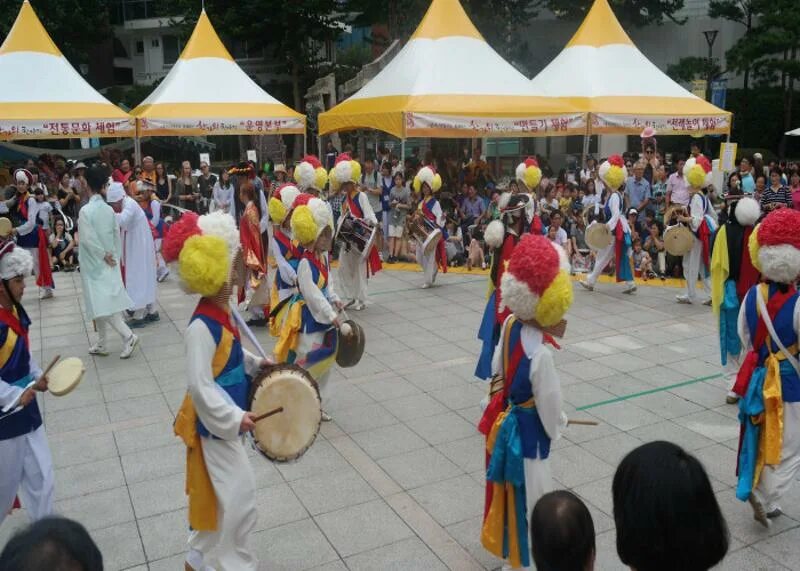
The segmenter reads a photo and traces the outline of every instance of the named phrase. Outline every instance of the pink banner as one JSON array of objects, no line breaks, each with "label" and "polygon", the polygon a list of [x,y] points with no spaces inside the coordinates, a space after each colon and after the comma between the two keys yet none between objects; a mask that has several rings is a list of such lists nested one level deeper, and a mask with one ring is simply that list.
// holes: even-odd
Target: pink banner
[{"label": "pink banner", "polygon": [[602,114],[592,114],[592,133],[611,133],[628,132],[637,134],[647,127],[652,127],[658,134],[704,134],[709,133],[716,134],[727,133],[730,128],[730,115],[690,116],[637,116]]},{"label": "pink banner", "polygon": [[415,113],[406,113],[406,136],[449,136],[470,134],[484,136],[515,136],[519,137],[582,134],[586,128],[585,116],[579,113],[566,115],[539,117],[489,117],[461,116]]},{"label": "pink banner", "polygon": [[159,118],[155,119],[145,118],[140,120],[140,134],[145,135],[152,132],[174,131],[179,132],[192,132],[213,135],[289,133],[304,133],[305,125],[303,118],[293,118],[247,118],[223,119],[207,118],[199,119],[187,118],[167,119]]},{"label": "pink banner", "polygon": [[25,139],[78,138],[111,137],[121,137],[134,136],[134,124],[133,119],[93,120],[63,121],[40,121],[6,120],[0,119],[0,140]]}]

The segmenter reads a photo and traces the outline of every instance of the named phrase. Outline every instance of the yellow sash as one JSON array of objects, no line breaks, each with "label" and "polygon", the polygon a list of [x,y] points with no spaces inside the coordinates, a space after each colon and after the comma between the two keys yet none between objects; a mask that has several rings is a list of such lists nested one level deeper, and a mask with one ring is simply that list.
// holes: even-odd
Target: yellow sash
[{"label": "yellow sash", "polygon": [[[290,350],[296,350],[300,331],[302,326],[302,309],[306,302],[301,298],[288,303],[289,308],[280,330],[279,337],[274,349],[274,355],[277,363],[285,363],[287,359]],[[322,290],[326,285],[326,281],[322,273],[319,271],[316,285]]]},{"label": "yellow sash", "polygon": [[202,448],[202,440],[197,431],[197,416],[191,396],[187,393],[178,412],[174,425],[174,433],[182,439],[187,448],[186,465],[186,477],[185,492],[189,499],[189,524],[193,530],[202,531],[215,531],[217,527],[217,501],[211,480],[204,459]]}]

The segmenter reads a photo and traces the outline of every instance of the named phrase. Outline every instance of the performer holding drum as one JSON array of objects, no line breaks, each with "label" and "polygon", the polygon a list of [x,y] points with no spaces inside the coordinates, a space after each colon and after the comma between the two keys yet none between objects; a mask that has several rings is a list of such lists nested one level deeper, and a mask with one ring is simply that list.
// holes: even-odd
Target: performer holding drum
[{"label": "performer holding drum", "polygon": [[[255,571],[259,565],[247,542],[256,524],[255,483],[244,442],[244,434],[255,427],[254,413],[247,412],[251,377],[271,363],[244,350],[229,305],[233,283],[242,284],[241,265],[233,262],[240,253],[238,232],[231,216],[218,211],[201,217],[187,212],[171,229],[164,241],[164,256],[169,261],[178,260],[179,275],[186,290],[202,295],[185,334],[187,357],[188,391],[175,422],[175,431],[187,446],[187,489],[189,496],[189,549],[185,564],[186,571],[199,571],[207,565],[220,570]],[[216,555],[214,562],[206,559],[213,549]]]},{"label": "performer holding drum", "polygon": [[536,194],[536,189],[540,184],[542,177],[542,172],[536,159],[532,157],[528,157],[516,167],[515,174],[521,193],[526,195],[529,199],[525,209],[527,224],[526,230],[532,234],[541,235],[543,232],[543,225],[540,217],[537,213],[538,202]]},{"label": "performer holding drum", "polygon": [[[337,235],[342,237],[339,259],[339,274],[342,294],[347,306],[358,312],[366,307],[368,278],[370,274],[374,274],[381,270],[381,263],[378,251],[374,241],[377,231],[377,220],[366,194],[358,189],[356,183],[361,179],[361,166],[346,153],[341,153],[337,158],[335,166],[330,173],[331,184],[334,189],[340,187],[345,197]],[[363,235],[368,236],[366,243],[353,242],[349,237],[361,230]]]},{"label": "performer holding drum", "polygon": [[[710,278],[710,264],[711,246],[713,242],[713,235],[716,230],[716,214],[706,195],[705,189],[711,184],[712,176],[710,161],[702,155],[687,160],[683,171],[684,177],[690,188],[691,197],[688,215],[678,215],[678,220],[688,225],[694,236],[691,249],[683,258],[683,268],[686,281],[686,293],[676,296],[677,303],[690,304],[698,301],[696,282],[700,278],[707,294],[711,295]],[[702,302],[706,305],[711,305],[711,297]]]},{"label": "performer holding drum", "polygon": [[[439,240],[426,239],[425,241],[417,240],[416,258],[422,267],[424,276],[423,289],[433,286],[440,266],[445,274],[447,270],[447,259],[445,246],[446,234],[444,229],[445,223],[445,216],[439,203],[434,194],[440,190],[442,183],[440,175],[430,166],[423,166],[413,179],[413,188],[417,194],[422,194],[418,209],[412,222],[418,226],[424,224],[428,229],[429,234],[435,231],[439,231]],[[426,247],[432,243],[432,247]]]},{"label": "performer holding drum", "polygon": [[[631,294],[637,290],[634,280],[632,266],[632,247],[630,229],[627,219],[622,214],[624,201],[620,188],[625,182],[627,178],[627,170],[621,155],[612,155],[601,166],[599,170],[599,176],[610,191],[605,207],[605,229],[598,225],[603,224],[595,221],[587,228],[586,235],[590,246],[599,250],[596,255],[595,266],[586,279],[579,282],[581,286],[590,291],[593,290],[599,276],[613,257],[615,257],[617,282],[625,282],[626,286],[622,293]],[[610,234],[601,244],[590,242],[590,235],[594,232],[593,227],[605,233]],[[609,244],[601,248],[596,247],[604,243]]]}]

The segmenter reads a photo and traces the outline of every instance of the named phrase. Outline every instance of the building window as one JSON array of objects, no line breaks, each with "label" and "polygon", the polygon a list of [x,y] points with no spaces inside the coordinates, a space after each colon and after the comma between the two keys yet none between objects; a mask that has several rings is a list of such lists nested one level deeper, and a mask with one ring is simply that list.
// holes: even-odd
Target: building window
[{"label": "building window", "polygon": [[158,38],[153,38],[151,41],[151,46],[154,48],[158,48],[160,43]]},{"label": "building window", "polygon": [[162,36],[163,44],[163,61],[165,65],[170,65],[176,62],[180,54],[180,44],[179,39],[175,36]]},{"label": "building window", "polygon": [[143,40],[137,40],[136,43],[136,53],[139,54],[143,54],[144,52],[144,44]]}]

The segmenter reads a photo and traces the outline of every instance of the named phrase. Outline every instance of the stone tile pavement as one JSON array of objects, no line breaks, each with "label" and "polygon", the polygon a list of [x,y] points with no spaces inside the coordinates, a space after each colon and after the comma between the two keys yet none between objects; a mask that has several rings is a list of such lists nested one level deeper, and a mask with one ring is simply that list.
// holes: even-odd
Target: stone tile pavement
[{"label": "stone tile pavement", "polygon": [[[453,273],[439,277],[440,287],[421,291],[419,274],[386,271],[371,281],[372,305],[354,316],[364,327],[368,338],[365,357],[356,368],[333,371],[334,393],[326,408],[333,416],[310,451],[297,463],[276,466],[253,451],[250,457],[257,476],[259,523],[253,541],[264,570],[495,569],[500,564],[478,544],[483,498],[483,440],[475,429],[485,385],[471,377],[479,344],[475,338],[486,289],[486,276]],[[577,290],[567,336],[557,357],[568,415],[600,421],[599,427],[570,427],[551,455],[556,484],[573,489],[588,503],[598,532],[598,570],[624,569],[616,555],[610,491],[614,469],[624,454],[641,443],[658,438],[671,440],[694,452],[705,463],[730,528],[733,546],[721,569],[798,569],[800,560],[800,485],[785,502],[786,513],[768,533],[753,523],[748,507],[735,499],[733,492],[738,427],[735,408],[724,404],[726,384],[718,365],[715,325],[707,308],[674,304],[675,289],[641,286],[637,296],[622,296],[612,284],[602,284],[593,294]],[[109,570],[181,570],[187,532],[183,450],[170,427],[185,390],[182,333],[196,303],[171,278],[159,287],[161,322],[140,331],[141,345],[131,360],[89,357],[86,353],[93,326],[83,318],[79,274],[56,274],[56,299],[39,302],[32,287],[25,298],[34,323],[30,342],[40,362],[56,354],[82,356],[88,369],[80,388],[63,399],[45,395],[42,405],[56,469],[56,511],[85,523],[99,544]],[[0,527],[0,546],[28,519],[18,511]],[[271,345],[264,331],[257,333],[265,345]]]}]

